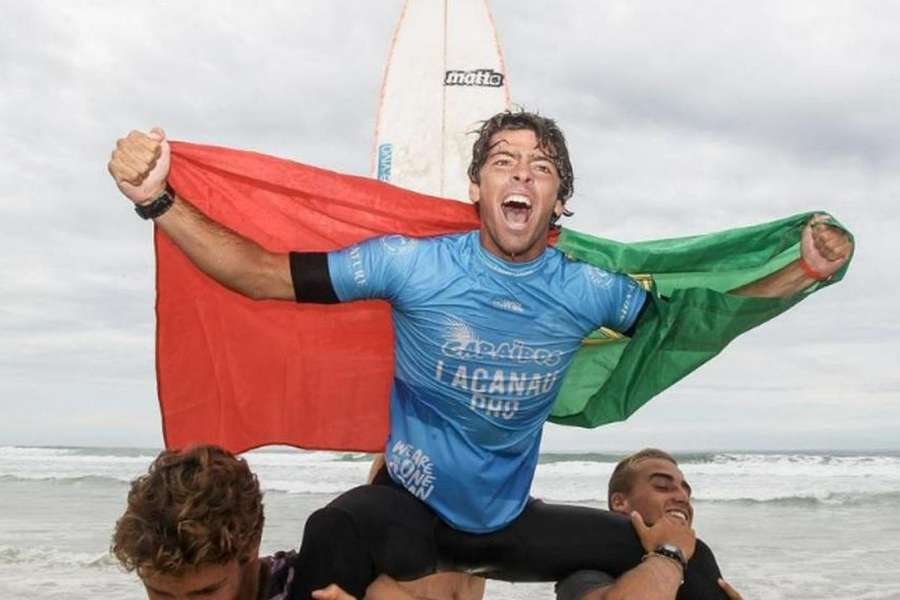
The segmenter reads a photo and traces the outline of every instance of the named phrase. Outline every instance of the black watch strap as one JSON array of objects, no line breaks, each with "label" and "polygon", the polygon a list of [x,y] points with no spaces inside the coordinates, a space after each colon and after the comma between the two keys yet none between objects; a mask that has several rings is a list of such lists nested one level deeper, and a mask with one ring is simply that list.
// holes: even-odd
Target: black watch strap
[{"label": "black watch strap", "polygon": [[683,571],[687,569],[687,560],[681,549],[673,544],[661,544],[654,549],[653,553],[659,555],[669,558],[678,562],[681,566]]},{"label": "black watch strap", "polygon": [[150,202],[142,205],[138,204],[135,205],[135,212],[143,219],[154,219],[162,215],[171,207],[174,202],[174,192],[167,186],[165,190],[157,197]]}]

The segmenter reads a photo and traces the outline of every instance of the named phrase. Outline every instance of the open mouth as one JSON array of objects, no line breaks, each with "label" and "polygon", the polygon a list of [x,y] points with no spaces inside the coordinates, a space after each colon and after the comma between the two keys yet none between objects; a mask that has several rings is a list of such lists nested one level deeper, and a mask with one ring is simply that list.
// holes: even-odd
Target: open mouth
[{"label": "open mouth", "polygon": [[524,195],[515,194],[505,197],[502,203],[501,208],[505,219],[508,224],[515,227],[522,227],[526,225],[530,217],[532,210],[531,200]]}]

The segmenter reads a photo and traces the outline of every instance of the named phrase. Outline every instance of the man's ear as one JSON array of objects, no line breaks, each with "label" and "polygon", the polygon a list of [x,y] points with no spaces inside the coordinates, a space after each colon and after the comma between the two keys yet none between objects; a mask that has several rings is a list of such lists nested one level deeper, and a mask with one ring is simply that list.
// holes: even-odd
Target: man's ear
[{"label": "man's ear", "polygon": [[554,214],[557,218],[562,216],[564,209],[564,204],[561,200],[557,199],[554,208]]},{"label": "man's ear", "polygon": [[473,204],[477,204],[480,200],[480,189],[479,185],[475,183],[470,181],[469,186],[469,199]]},{"label": "man's ear", "polygon": [[614,492],[610,497],[610,504],[609,509],[615,512],[630,513],[631,511],[630,505],[624,493],[620,492]]}]

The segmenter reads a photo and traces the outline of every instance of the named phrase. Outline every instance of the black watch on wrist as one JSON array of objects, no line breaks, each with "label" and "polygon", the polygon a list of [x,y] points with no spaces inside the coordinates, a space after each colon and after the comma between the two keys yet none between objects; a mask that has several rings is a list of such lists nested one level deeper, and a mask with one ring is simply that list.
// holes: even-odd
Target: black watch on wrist
[{"label": "black watch on wrist", "polygon": [[663,556],[670,558],[678,562],[682,567],[682,571],[686,570],[688,561],[680,548],[673,544],[660,544],[654,549],[654,553]]},{"label": "black watch on wrist", "polygon": [[148,203],[135,205],[135,212],[143,219],[154,219],[162,215],[171,207],[174,202],[174,193],[167,185],[165,190],[157,197]]}]

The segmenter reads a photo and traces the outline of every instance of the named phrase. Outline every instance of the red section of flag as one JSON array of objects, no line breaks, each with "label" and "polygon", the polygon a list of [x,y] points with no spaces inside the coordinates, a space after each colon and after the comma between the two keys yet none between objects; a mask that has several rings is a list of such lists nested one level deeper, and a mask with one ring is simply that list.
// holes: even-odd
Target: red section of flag
[{"label": "red section of flag", "polygon": [[[157,261],[157,378],[166,447],[180,447],[196,443],[215,443],[236,452],[268,444],[283,444],[312,449],[382,451],[388,429],[388,399],[393,369],[393,335],[388,304],[378,301],[322,306],[272,301],[254,302],[226,289],[199,272],[159,229],[155,234]],[[173,142],[170,182],[176,192],[214,220],[274,251],[327,251],[382,234],[395,233],[419,237],[477,229],[478,218],[471,205],[424,196],[366,178],[348,176],[250,152]]]}]

